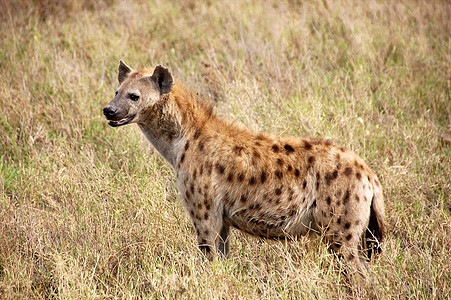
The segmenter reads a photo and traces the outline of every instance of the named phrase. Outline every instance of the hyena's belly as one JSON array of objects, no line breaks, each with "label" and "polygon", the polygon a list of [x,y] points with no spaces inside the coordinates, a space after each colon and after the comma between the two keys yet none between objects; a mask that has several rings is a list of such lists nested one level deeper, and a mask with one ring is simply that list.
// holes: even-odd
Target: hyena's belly
[{"label": "hyena's belly", "polygon": [[260,219],[252,216],[246,215],[242,212],[238,212],[232,216],[225,217],[223,222],[227,225],[232,226],[240,230],[252,235],[267,238],[279,238],[285,236],[286,234],[283,229],[284,227],[284,220],[273,221],[265,220]]},{"label": "hyena's belly", "polygon": [[298,236],[306,234],[312,227],[312,215],[301,210],[295,210],[287,208],[281,208],[275,211],[262,211],[256,212],[251,209],[244,209],[238,210],[231,214],[224,215],[224,220],[225,224],[236,228],[252,235],[267,238],[281,238],[289,236]]}]

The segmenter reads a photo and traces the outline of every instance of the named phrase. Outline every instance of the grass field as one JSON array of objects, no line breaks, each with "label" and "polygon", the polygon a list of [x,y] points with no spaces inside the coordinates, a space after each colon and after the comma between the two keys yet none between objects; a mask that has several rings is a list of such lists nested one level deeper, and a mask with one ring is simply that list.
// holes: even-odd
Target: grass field
[{"label": "grass field", "polygon": [[0,0],[0,289],[0,298],[48,298],[71,299],[84,298],[289,299],[336,299],[353,297],[326,246],[316,240],[301,239],[285,242],[264,241],[233,230],[230,260],[205,262],[197,248],[193,229],[178,200],[172,168],[144,141],[136,125],[115,129],[108,126],[100,110],[113,98],[117,83],[117,65],[121,58],[134,68],[159,64],[168,66],[176,78],[201,95],[214,99],[218,115],[239,121],[254,129],[278,134],[327,138],[358,153],[380,177],[385,193],[388,231],[383,254],[372,262],[373,296],[382,299],[450,299],[451,289],[451,40],[451,4],[447,1],[308,1],[284,0],[178,1],[69,0],[62,4],[55,0]]}]

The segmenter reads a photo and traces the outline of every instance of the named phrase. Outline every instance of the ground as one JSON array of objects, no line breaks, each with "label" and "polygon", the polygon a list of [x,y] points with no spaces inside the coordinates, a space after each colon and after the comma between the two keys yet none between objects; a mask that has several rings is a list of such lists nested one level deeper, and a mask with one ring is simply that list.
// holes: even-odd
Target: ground
[{"label": "ground", "polygon": [[345,298],[352,294],[325,245],[316,240],[266,241],[233,231],[230,260],[204,262],[196,245],[194,231],[178,200],[171,168],[143,139],[137,126],[110,129],[102,114],[102,108],[113,98],[117,83],[117,65],[120,59],[136,67],[161,64],[169,67],[175,77],[195,92],[216,102],[215,110],[225,118],[238,120],[250,128],[275,134],[326,138],[355,152],[377,173],[384,188],[388,231],[383,254],[372,262],[375,295],[381,298],[447,298],[450,293],[451,132],[450,59],[451,5],[445,1],[321,1],[228,1],[228,7],[216,1],[66,1],[65,6],[56,1],[23,0],[14,1],[1,0],[0,64],[0,298],[161,298],[302,298],[306,299]]}]

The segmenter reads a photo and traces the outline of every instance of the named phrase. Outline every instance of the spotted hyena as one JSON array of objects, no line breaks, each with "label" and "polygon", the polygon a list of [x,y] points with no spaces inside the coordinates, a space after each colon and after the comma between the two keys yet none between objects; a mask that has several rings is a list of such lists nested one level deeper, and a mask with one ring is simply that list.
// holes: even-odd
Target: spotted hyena
[{"label": "spotted hyena", "polygon": [[299,236],[312,232],[324,234],[325,239],[331,249],[357,270],[364,270],[361,256],[362,252],[379,252],[384,230],[384,203],[382,190],[378,178],[359,156],[327,140],[293,137],[279,137],[264,133],[256,133],[236,123],[230,123],[216,116],[210,103],[189,91],[182,84],[174,83],[170,71],[162,66],[135,71],[120,61],[118,79],[120,85],[113,100],[102,110],[112,127],[136,123],[153,146],[172,166],[177,174],[177,185],[182,203],[193,223],[200,249],[210,258],[213,246],[223,256],[228,256],[230,226],[261,238],[279,238]]}]

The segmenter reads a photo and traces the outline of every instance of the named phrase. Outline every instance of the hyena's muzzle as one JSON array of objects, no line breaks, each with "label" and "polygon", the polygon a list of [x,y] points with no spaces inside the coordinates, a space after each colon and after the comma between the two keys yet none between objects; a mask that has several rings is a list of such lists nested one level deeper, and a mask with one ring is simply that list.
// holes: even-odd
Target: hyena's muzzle
[{"label": "hyena's muzzle", "polygon": [[115,127],[121,126],[127,124],[135,118],[135,114],[130,115],[128,109],[124,107],[120,106],[114,105],[114,99],[112,102],[103,108],[103,113],[109,122],[108,123],[110,126]]}]

